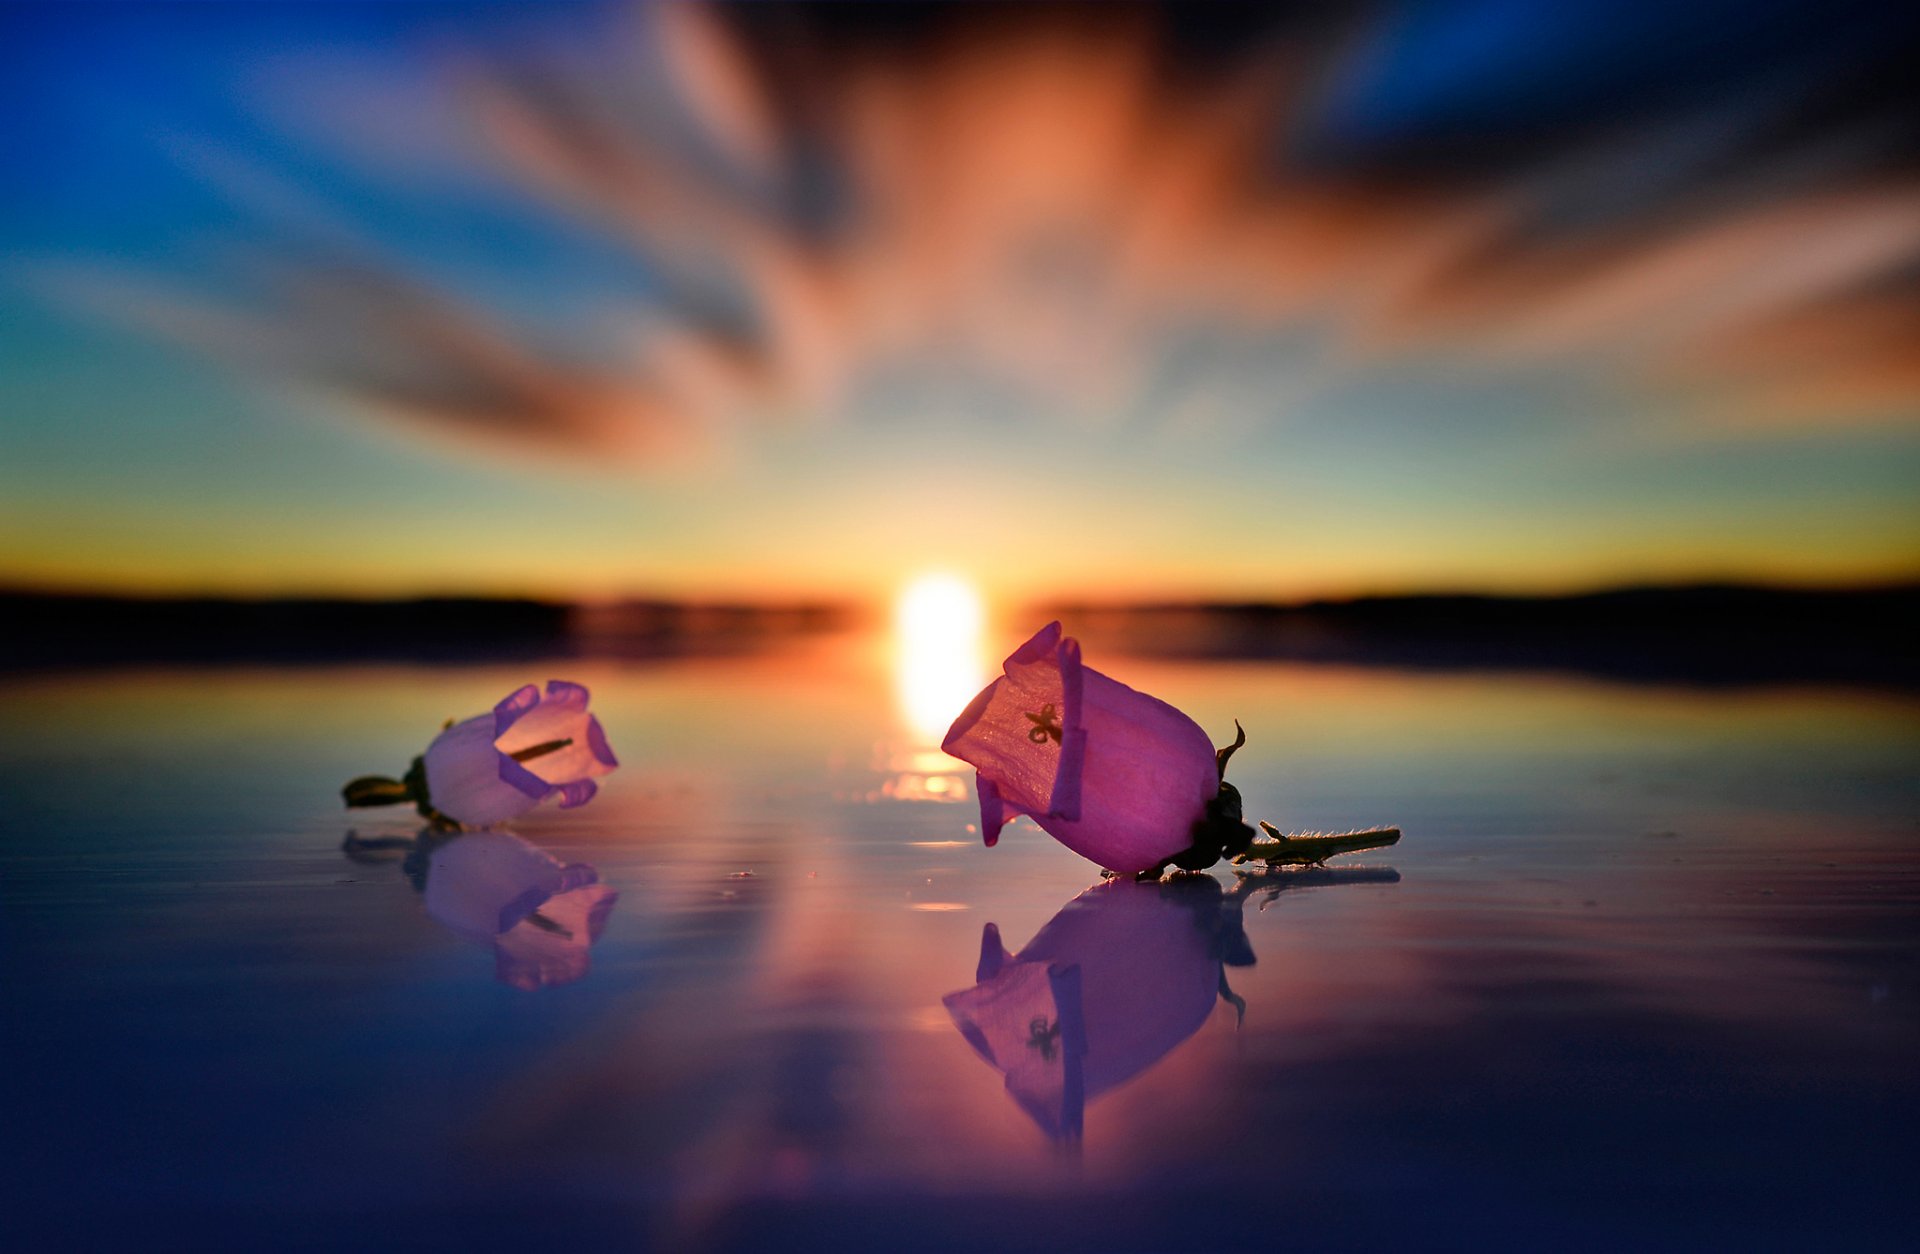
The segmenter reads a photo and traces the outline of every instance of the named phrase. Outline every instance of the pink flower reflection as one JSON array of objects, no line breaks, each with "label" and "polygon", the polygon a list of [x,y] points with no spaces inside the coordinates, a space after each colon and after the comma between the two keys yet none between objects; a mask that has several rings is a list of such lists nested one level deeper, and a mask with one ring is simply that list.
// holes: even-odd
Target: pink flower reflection
[{"label": "pink flower reflection", "polygon": [[1018,955],[1007,955],[993,923],[984,928],[976,985],[942,999],[962,1034],[981,1057],[1004,1074],[1006,1089],[1049,1137],[1063,1141],[1080,1138],[1085,1102],[1143,1072],[1201,1028],[1218,997],[1229,997],[1223,967],[1252,963],[1237,905],[1224,897],[1216,881],[1204,878],[1143,884],[1119,878],[1090,888],[1064,906]]},{"label": "pink flower reflection", "polygon": [[1003,825],[1016,815],[1027,814],[1063,844],[1111,871],[1127,873],[1153,868],[1189,848],[1208,805],[1220,792],[1222,766],[1206,733],[1180,710],[1082,665],[1079,645],[1054,621],[1005,659],[1004,674],[980,693],[949,729],[941,748],[977,768],[983,839],[993,846]]},{"label": "pink flower reflection", "polygon": [[427,911],[434,919],[461,936],[494,947],[497,979],[510,986],[529,990],[576,981],[589,970],[589,947],[599,938],[619,894],[598,881],[597,872],[586,864],[563,864],[527,841],[507,833],[487,832],[456,837],[433,849],[428,863],[424,893]]}]

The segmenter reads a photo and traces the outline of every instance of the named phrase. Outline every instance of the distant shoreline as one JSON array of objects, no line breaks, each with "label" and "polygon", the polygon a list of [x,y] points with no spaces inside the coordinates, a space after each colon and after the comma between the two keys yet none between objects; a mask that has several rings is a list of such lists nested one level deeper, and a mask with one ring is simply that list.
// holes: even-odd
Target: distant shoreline
[{"label": "distant shoreline", "polygon": [[1160,604],[1117,607],[1061,602],[1046,613],[1074,623],[1081,637],[1124,651],[1194,658],[1255,659],[1443,670],[1538,670],[1574,672],[1630,681],[1703,684],[1824,683],[1920,689],[1920,583],[1837,589],[1794,589],[1728,584],[1621,588],[1573,595],[1527,597],[1455,594],[1381,596],[1285,604]]},{"label": "distant shoreline", "polygon": [[[1636,681],[1723,684],[1806,682],[1920,689],[1920,583],[1846,589],[1793,589],[1738,585],[1642,586],[1558,597],[1426,594],[1285,603],[1147,602],[1064,602],[1031,608],[1021,621],[1061,618],[1074,633],[1106,653],[1441,669],[1570,671]],[[770,604],[642,600],[577,606],[533,599],[436,597],[403,600],[180,598],[0,591],[0,668],[11,670],[138,664],[313,663],[371,661],[448,664],[564,657],[659,657],[750,651],[780,640],[851,629],[869,621],[867,612],[851,604],[824,602]]]}]

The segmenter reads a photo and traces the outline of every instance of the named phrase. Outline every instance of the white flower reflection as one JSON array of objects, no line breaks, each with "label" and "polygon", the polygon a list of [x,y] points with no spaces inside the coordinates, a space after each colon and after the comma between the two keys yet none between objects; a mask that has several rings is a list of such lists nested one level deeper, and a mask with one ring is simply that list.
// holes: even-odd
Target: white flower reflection
[{"label": "white flower reflection", "polygon": [[1347,883],[1396,882],[1399,875],[1387,867],[1248,874],[1227,892],[1210,875],[1139,884],[1124,876],[1093,886],[1065,905],[1017,956],[1004,951],[996,925],[985,925],[975,986],[942,999],[960,1032],[982,1058],[1004,1074],[1006,1090],[1051,1139],[1078,1141],[1086,1102],[1144,1072],[1201,1028],[1221,998],[1243,1013],[1245,1004],[1228,986],[1225,967],[1253,965],[1254,956],[1242,925],[1242,905],[1248,896],[1270,897],[1286,888]]},{"label": "white flower reflection", "polygon": [[494,947],[497,977],[504,984],[529,990],[572,982],[587,974],[590,947],[600,936],[619,894],[599,881],[596,870],[585,864],[564,864],[527,841],[502,831],[457,836],[429,849],[423,890],[427,913],[460,936]]}]

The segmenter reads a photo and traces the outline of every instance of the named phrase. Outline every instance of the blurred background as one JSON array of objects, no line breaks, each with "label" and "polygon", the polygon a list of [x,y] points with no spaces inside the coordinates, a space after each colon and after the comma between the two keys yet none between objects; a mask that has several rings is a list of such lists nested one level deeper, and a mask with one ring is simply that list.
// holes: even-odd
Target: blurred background
[{"label": "blurred background", "polygon": [[[0,3],[0,1209],[25,1249],[1310,1250],[1911,1249],[1920,1118],[1920,7],[1848,0],[1425,0],[1385,4]],[[1249,743],[1231,764],[1249,815],[1282,831],[1398,825],[1406,838],[1354,868],[1100,885],[1097,868],[1023,822],[980,849],[976,779],[937,748],[998,660],[1054,615],[1093,666]],[[591,806],[530,813],[517,836],[425,832],[409,808],[342,809],[339,784],[367,772],[402,772],[448,719],[560,676],[589,688],[621,760]],[[506,922],[492,939],[435,922],[476,849],[598,868],[596,920]],[[1040,965],[1094,973],[1050,1010],[1014,997],[1000,1056],[955,1006]],[[1081,1011],[1087,1069],[1071,1085],[1053,1028]],[[1057,1103],[1021,1086],[1062,1059]]]},{"label": "blurred background", "polygon": [[993,606],[1292,603],[1441,592],[1546,597],[1646,584],[1885,589],[1920,575],[1920,13],[1878,4],[1461,0],[1377,5],[12,4],[0,9],[0,181],[11,189],[0,211],[0,584],[19,592],[217,598],[517,598],[537,603],[857,612],[929,570],[952,573]]}]

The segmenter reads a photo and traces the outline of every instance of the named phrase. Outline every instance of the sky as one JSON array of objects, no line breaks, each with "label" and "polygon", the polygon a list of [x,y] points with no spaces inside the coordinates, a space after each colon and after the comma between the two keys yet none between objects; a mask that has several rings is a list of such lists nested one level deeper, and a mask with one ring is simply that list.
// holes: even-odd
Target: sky
[{"label": "sky", "polygon": [[1920,578],[1920,16],[1905,5],[1459,0],[1362,6],[890,6],[354,3],[0,5],[0,436],[0,585],[170,593],[789,598],[878,596],[923,569],[954,570],[1002,597],[1271,599],[1424,590],[1539,592],[1698,579],[1831,583]]}]

